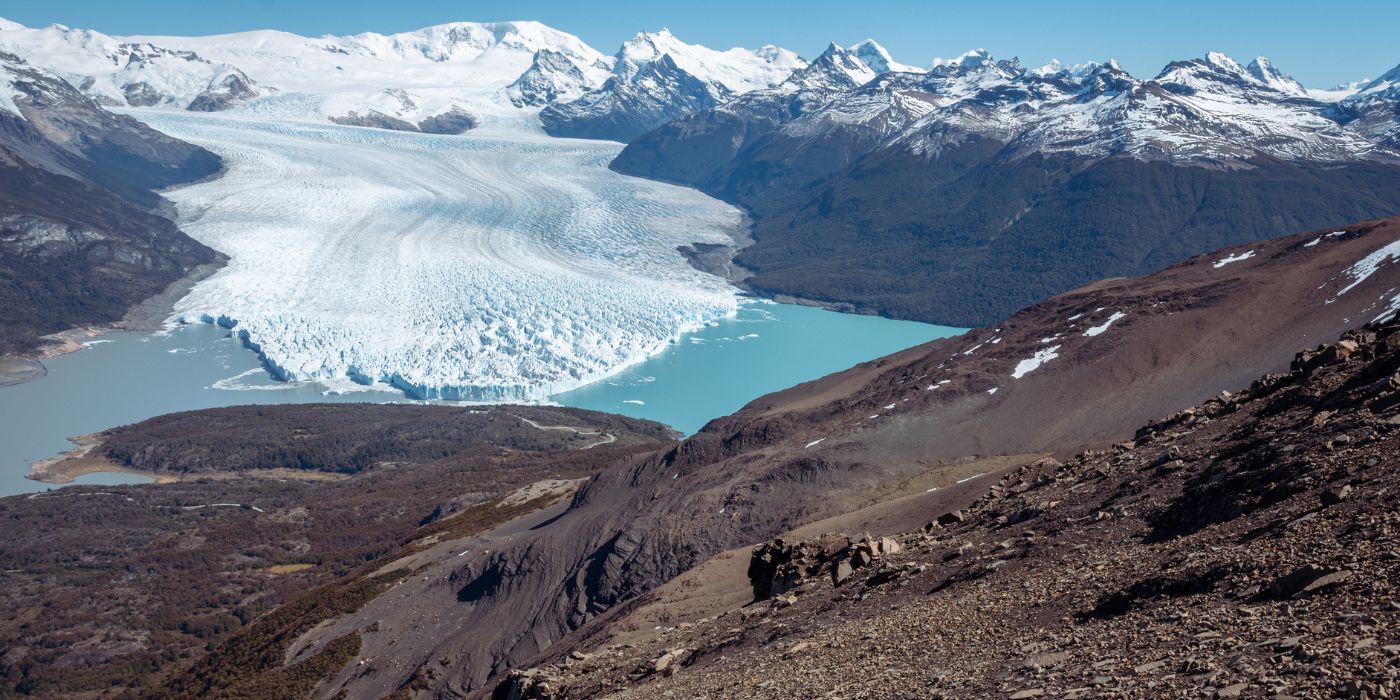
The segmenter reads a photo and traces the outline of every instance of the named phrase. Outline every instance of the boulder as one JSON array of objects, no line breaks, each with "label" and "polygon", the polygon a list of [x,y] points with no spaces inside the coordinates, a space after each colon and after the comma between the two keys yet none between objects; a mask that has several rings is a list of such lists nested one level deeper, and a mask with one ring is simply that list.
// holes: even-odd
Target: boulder
[{"label": "boulder", "polygon": [[1324,491],[1321,496],[1321,500],[1324,506],[1332,506],[1337,505],[1347,500],[1352,491],[1352,487],[1348,485],[1343,486]]},{"label": "boulder", "polygon": [[1300,597],[1318,592],[1347,580],[1353,575],[1351,571],[1332,569],[1314,564],[1308,564],[1274,580],[1270,587],[1270,593],[1276,598],[1284,599]]}]

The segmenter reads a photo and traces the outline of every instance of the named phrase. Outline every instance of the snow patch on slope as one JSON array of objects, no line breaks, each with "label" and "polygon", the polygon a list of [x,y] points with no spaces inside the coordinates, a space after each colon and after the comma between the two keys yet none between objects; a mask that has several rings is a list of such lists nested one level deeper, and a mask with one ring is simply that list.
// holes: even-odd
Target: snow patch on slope
[{"label": "snow patch on slope", "polygon": [[1244,253],[1238,254],[1232,254],[1218,260],[1213,263],[1213,268],[1218,269],[1230,264],[1252,258],[1255,253],[1254,249]]},{"label": "snow patch on slope", "polygon": [[1087,337],[1094,337],[1100,335],[1108,330],[1115,322],[1123,318],[1127,315],[1122,312],[1115,312],[1101,324],[1089,328],[1082,334]]},{"label": "snow patch on slope", "polygon": [[1061,346],[1058,345],[1037,351],[1032,357],[1020,361],[1011,375],[1013,379],[1019,379],[1040,367],[1047,362],[1058,357],[1058,351]]},{"label": "snow patch on slope", "polygon": [[1337,293],[1338,297],[1345,294],[1361,284],[1379,269],[1381,265],[1393,259],[1400,258],[1400,241],[1395,241],[1381,248],[1349,267],[1343,274],[1351,278],[1352,282]]}]

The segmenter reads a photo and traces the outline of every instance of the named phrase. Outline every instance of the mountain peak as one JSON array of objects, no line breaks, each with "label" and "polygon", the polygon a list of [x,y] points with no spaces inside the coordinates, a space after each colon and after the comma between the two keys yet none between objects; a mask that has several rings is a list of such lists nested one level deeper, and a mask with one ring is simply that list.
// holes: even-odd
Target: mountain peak
[{"label": "mountain peak", "polygon": [[857,57],[870,68],[878,73],[901,72],[923,72],[921,69],[894,61],[887,49],[870,37],[849,47],[848,51]]},{"label": "mountain peak", "polygon": [[852,51],[846,49],[832,41],[825,51],[806,68],[795,73],[790,80],[797,83],[810,85],[816,83],[830,85],[833,80],[839,84],[849,81],[853,86],[866,84],[880,73],[865,62]]},{"label": "mountain peak", "polygon": [[1237,74],[1244,74],[1245,70],[1239,63],[1225,53],[1217,51],[1209,51],[1205,58],[1205,62],[1209,65],[1224,71]]},{"label": "mountain peak", "polygon": [[969,68],[977,68],[993,62],[992,54],[984,49],[978,48],[966,52],[952,59],[935,58],[931,64],[936,68],[946,66]]},{"label": "mountain peak", "polygon": [[1246,71],[1257,80],[1282,93],[1301,96],[1307,94],[1306,89],[1295,79],[1277,69],[1267,57],[1259,56],[1246,66]]}]

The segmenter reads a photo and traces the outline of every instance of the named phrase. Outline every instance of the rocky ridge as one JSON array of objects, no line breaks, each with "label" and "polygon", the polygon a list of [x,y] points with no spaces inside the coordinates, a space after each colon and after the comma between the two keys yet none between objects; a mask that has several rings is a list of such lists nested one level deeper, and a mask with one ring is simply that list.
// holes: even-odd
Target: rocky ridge
[{"label": "rocky ridge", "polygon": [[716,697],[755,693],[776,697],[1131,697],[1183,695],[1214,697],[1390,697],[1400,689],[1399,558],[1395,553],[1400,524],[1392,506],[1400,480],[1400,325],[1388,321],[1346,333],[1337,341],[1297,355],[1288,372],[1266,375],[1242,392],[1228,393],[1145,425],[1128,441],[1065,460],[1045,459],[1009,472],[964,508],[931,514],[924,528],[882,536],[834,534],[800,542],[773,540],[753,548],[748,574],[755,602],[738,609],[657,629],[646,642],[558,648],[551,664],[514,672],[495,691],[499,698]]}]

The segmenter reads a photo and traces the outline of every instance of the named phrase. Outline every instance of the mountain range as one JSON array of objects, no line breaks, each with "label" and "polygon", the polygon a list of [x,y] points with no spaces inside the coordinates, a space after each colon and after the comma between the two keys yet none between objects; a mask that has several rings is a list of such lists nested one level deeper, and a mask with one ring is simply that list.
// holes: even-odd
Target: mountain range
[{"label": "mountain range", "polygon": [[1296,229],[1386,215],[1400,207],[1393,78],[1382,77],[1341,99],[1315,97],[1262,58],[1244,66],[1222,54],[1172,63],[1151,81],[1134,78],[1112,63],[1030,68],[976,50],[921,73],[888,73],[868,79],[850,67],[864,64],[850,51],[835,46],[776,88],[754,91],[717,107],[677,119],[632,141],[612,166],[622,172],[687,184],[747,208],[754,218],[753,243],[735,261],[753,273],[744,283],[767,294],[805,298],[856,310],[955,324],[989,323],[1025,305],[1103,276],[1140,274],[1207,250]]},{"label": "mountain range", "polygon": [[103,105],[239,111],[274,118],[448,134],[479,128],[542,129],[550,135],[627,141],[612,167],[620,172],[692,186],[746,209],[753,221],[752,242],[734,257],[744,286],[763,295],[806,300],[841,309],[955,325],[987,324],[1037,300],[1105,276],[1142,274],[1208,250],[1291,231],[1386,216],[1400,209],[1400,88],[1396,70],[1340,90],[1309,90],[1262,56],[1244,64],[1218,52],[1170,63],[1149,80],[1130,75],[1114,62],[1031,67],[978,50],[918,67],[898,62],[874,40],[830,48],[810,61],[777,46],[719,51],[685,43],[666,30],[639,33],[610,56],[539,22],[453,23],[400,34],[306,37],[271,30],[209,37],[115,37],[55,25],[37,30],[6,23],[0,31],[0,46],[49,69]]}]

